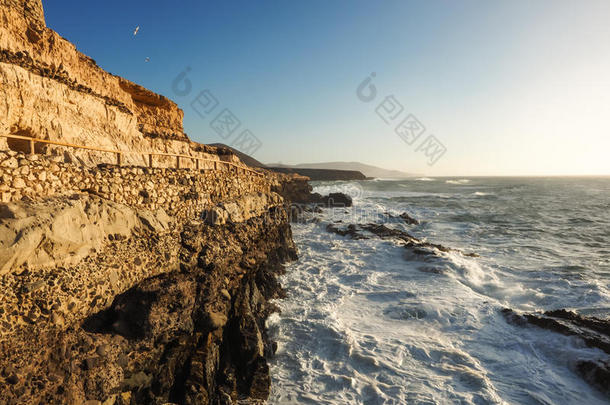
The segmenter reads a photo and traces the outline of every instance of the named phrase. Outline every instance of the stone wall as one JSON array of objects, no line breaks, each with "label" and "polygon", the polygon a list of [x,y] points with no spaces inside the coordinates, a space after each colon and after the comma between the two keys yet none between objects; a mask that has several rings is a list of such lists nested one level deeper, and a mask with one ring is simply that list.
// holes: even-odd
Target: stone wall
[{"label": "stone wall", "polygon": [[236,171],[224,167],[218,170],[208,170],[153,168],[127,166],[103,165],[96,167],[84,167],[77,164],[65,163],[62,156],[49,157],[38,155],[27,155],[11,151],[0,151],[0,202],[16,202],[26,197],[34,200],[55,195],[85,192],[137,209],[156,210],[161,208],[169,215],[177,220],[181,220],[198,217],[203,210],[213,207],[222,201],[234,200],[245,195],[256,193],[269,194],[271,190],[271,183],[269,178]]}]

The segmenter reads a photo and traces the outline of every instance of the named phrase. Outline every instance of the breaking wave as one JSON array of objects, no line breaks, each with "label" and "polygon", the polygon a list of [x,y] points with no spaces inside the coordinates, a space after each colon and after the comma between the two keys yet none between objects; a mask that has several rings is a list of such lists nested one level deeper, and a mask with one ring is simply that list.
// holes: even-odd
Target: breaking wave
[{"label": "breaking wave", "polygon": [[[355,240],[326,232],[326,225],[336,220],[326,209],[317,220],[292,226],[301,259],[289,266],[282,281],[289,298],[277,302],[281,310],[267,321],[272,338],[278,342],[278,352],[271,362],[272,387],[271,404],[536,404],[607,403],[607,399],[574,372],[575,359],[599,358],[599,350],[587,348],[572,338],[535,328],[520,328],[506,323],[499,310],[508,306],[525,312],[569,307],[602,316],[610,315],[609,263],[601,246],[608,246],[610,220],[602,213],[582,212],[586,204],[600,204],[589,195],[576,197],[574,184],[558,182],[549,193],[549,185],[530,180],[477,180],[476,187],[454,188],[453,183],[406,180],[402,182],[352,182],[316,183],[315,192],[345,192],[355,198],[355,205],[349,212],[368,210],[410,213],[424,224],[411,228],[399,221],[386,224],[426,240],[481,255],[471,258],[455,251],[420,256],[411,254],[399,242],[375,238]],[[610,184],[588,185],[603,190],[596,198],[609,199]],[[599,238],[600,248],[586,246],[589,238]],[[343,223],[358,223],[358,218],[348,214]],[[472,198],[474,192],[476,196],[493,195],[498,198]],[[572,217],[593,221],[574,223]],[[388,218],[372,217],[377,222]]]}]

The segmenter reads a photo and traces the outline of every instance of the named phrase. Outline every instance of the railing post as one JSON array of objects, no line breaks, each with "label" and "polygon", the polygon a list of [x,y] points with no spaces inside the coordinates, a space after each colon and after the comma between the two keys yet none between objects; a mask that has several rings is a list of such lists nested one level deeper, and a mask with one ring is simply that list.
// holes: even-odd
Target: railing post
[{"label": "railing post", "polygon": [[34,155],[35,153],[35,142],[33,139],[29,141],[30,143],[30,154]]},{"label": "railing post", "polygon": [[176,168],[178,168],[179,170],[180,166],[180,156],[176,156]]},{"label": "railing post", "polygon": [[148,163],[150,168],[154,167],[153,166],[153,155],[151,152],[148,157]]},{"label": "railing post", "polygon": [[214,161],[213,166],[213,167],[215,171],[218,170],[217,161]]},{"label": "railing post", "polygon": [[195,158],[196,171],[197,170],[201,169],[200,168],[200,162],[198,158]]},{"label": "railing post", "polygon": [[121,155],[123,155],[119,152],[116,153],[117,161],[117,165],[120,166],[121,166],[121,159],[122,161]]}]

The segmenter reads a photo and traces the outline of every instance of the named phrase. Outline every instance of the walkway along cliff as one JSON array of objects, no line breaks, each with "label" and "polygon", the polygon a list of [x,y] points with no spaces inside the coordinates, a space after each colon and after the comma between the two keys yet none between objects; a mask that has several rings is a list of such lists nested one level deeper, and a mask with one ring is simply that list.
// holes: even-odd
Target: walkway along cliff
[{"label": "walkway along cliff", "polygon": [[[309,199],[310,188],[303,177],[251,171],[231,152],[191,142],[182,130],[182,112],[173,102],[103,70],[55,32],[46,27],[41,0],[0,0],[0,305],[0,404],[212,404],[253,403],[268,398],[270,379],[266,358],[275,350],[266,333],[265,319],[275,309],[270,300],[284,296],[276,277],[283,271],[282,264],[297,259],[286,208],[289,199]],[[28,142],[29,138],[122,151],[121,160],[101,153],[49,144]],[[177,165],[173,156],[161,156],[151,165],[150,153],[194,156]]]}]

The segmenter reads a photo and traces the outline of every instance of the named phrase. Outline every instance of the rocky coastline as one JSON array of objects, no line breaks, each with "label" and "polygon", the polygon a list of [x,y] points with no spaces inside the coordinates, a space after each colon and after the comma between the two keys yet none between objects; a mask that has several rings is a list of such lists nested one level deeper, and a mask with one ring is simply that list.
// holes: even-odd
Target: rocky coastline
[{"label": "rocky coastline", "polygon": [[[298,258],[289,223],[292,203],[352,203],[345,195],[323,196],[312,194],[306,177],[263,170],[253,172],[231,151],[190,141],[182,129],[183,112],[171,100],[104,71],[61,36],[46,26],[41,0],[0,0],[0,97],[0,133],[27,138],[0,138],[0,404],[83,404],[92,405],[261,403],[268,397],[271,383],[267,359],[276,350],[266,332],[265,321],[276,308],[272,301],[285,295],[278,281],[285,264]],[[32,151],[27,137],[71,144],[93,146],[126,152],[124,158],[109,165],[108,158],[88,151],[40,144]],[[150,152],[188,155],[201,159],[201,163],[161,156],[151,165]],[[234,166],[215,164],[230,161]]]},{"label": "rocky coastline", "polygon": [[[352,198],[339,192],[324,196],[313,192],[310,180],[366,180],[358,171],[258,167],[255,173],[243,169],[256,165],[225,146],[202,145],[190,140],[183,130],[183,111],[171,100],[101,69],[95,62],[45,24],[42,0],[0,0],[0,134],[23,138],[0,137],[0,405],[41,404],[95,405],[180,404],[263,404],[270,395],[271,378],[268,360],[277,350],[266,329],[267,318],[278,309],[273,301],[286,297],[279,280],[287,264],[299,258],[292,236],[291,221],[314,221],[320,210],[352,207]],[[564,310],[525,314],[506,308],[500,313],[511,326],[541,328],[571,337],[584,346],[598,350],[599,358],[578,359],[572,368],[589,383],[610,397],[610,322]],[[415,258],[430,261],[450,253],[477,258],[477,254],[432,243],[382,223],[332,221],[325,231],[356,240],[380,238],[400,249],[406,261]],[[123,160],[86,151],[38,143],[31,151],[29,138],[124,151]],[[386,219],[411,226],[420,222],[406,213],[396,216],[386,213]],[[421,271],[442,272],[432,265]],[[160,154],[153,165],[151,151]],[[176,154],[194,159],[175,160]]]},{"label": "rocky coastline", "polygon": [[[9,201],[0,204],[0,284],[3,293],[0,303],[0,404],[60,403],[75,404],[226,404],[262,401],[269,395],[270,379],[267,359],[275,350],[265,330],[265,320],[276,309],[272,301],[284,295],[277,278],[284,270],[282,265],[298,258],[290,227],[291,206],[329,199],[312,193],[306,178],[267,173],[264,177],[239,177],[233,173],[176,169],[145,170],[104,165],[84,171],[75,163],[57,162],[54,156],[26,156],[12,151],[1,153],[0,173]],[[139,185],[158,181],[169,182],[161,188],[152,184],[147,196],[141,195],[146,188]]]}]

